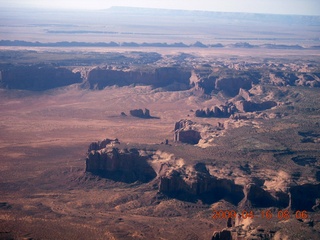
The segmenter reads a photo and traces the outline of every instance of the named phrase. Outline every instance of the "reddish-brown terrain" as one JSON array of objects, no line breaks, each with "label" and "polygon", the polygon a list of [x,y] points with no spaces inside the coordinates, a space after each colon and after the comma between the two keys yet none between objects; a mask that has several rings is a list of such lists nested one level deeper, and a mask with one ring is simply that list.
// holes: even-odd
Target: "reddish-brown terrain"
[{"label": "reddish-brown terrain", "polygon": [[[105,15],[118,24],[113,27],[127,30],[104,32],[112,40],[118,36],[118,43],[107,45],[98,42],[101,26],[96,24],[90,30],[81,20],[78,25],[61,25],[64,14],[57,25],[51,25],[50,14],[42,25],[28,15],[25,25],[40,39],[49,41],[34,43],[31,34],[15,25],[21,31],[20,35],[7,27],[22,22],[18,19],[11,23],[8,13],[0,17],[6,23],[0,27],[0,32],[12,32],[11,37],[0,42],[0,178],[0,239],[252,239],[320,239],[320,93],[319,50],[316,46],[318,33],[313,24],[320,20],[316,17],[305,17],[305,29],[298,24],[295,30],[285,28],[286,24],[265,26],[275,32],[265,32],[266,38],[259,38],[259,29],[255,24],[242,43],[238,41],[241,34],[233,31],[236,27],[227,23],[234,14],[201,16],[204,28],[186,17],[186,22],[191,24],[193,34],[178,20],[171,29],[170,21],[160,18],[160,28],[142,26],[144,15],[137,15],[137,26],[130,25],[131,14],[126,26],[118,16],[123,10]],[[238,15],[242,30],[249,21],[258,22],[256,15]],[[212,37],[211,26],[216,29],[222,43],[207,40]],[[298,31],[289,39],[283,31]],[[296,24],[301,17],[291,17],[290,24]],[[80,42],[72,42],[71,34]],[[157,31],[171,33],[164,36]],[[270,36],[279,38],[274,43]],[[212,17],[218,21],[211,25]],[[221,31],[223,25],[229,32]],[[166,43],[155,42],[166,39]],[[12,41],[20,38],[26,41]]]}]

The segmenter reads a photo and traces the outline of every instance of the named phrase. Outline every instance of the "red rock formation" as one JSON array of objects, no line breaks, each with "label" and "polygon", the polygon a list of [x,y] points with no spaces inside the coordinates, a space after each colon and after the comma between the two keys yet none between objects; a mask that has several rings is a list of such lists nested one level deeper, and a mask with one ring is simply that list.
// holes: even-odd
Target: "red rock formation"
[{"label": "red rock formation", "polygon": [[224,92],[228,95],[232,97],[236,96],[241,88],[247,90],[249,90],[252,86],[252,81],[248,78],[239,77],[237,78],[228,77],[224,78],[218,78],[216,81],[215,85],[215,89],[220,90]]},{"label": "red rock formation", "polygon": [[133,109],[135,110],[130,110],[130,115],[135,117],[144,118],[151,118],[149,109],[145,109],[144,111],[141,109]]},{"label": "red rock formation", "polygon": [[201,139],[201,135],[200,132],[196,131],[197,130],[192,129],[192,126],[193,122],[189,120],[180,120],[180,121],[175,123],[174,136],[174,141],[177,142],[181,142],[191,144],[198,144],[199,140]]},{"label": "red rock formation", "polygon": [[144,70],[134,70],[124,71],[120,70],[100,69],[99,68],[91,70],[88,75],[87,81],[88,81],[91,89],[97,88],[98,89],[102,89],[107,86],[117,85],[120,86],[124,86],[134,84],[150,85],[154,87],[164,87],[169,85],[175,82],[184,84],[189,86],[190,82],[191,72],[185,69],[173,67],[161,67],[156,69]]},{"label": "red rock formation", "polygon": [[152,167],[146,162],[150,157],[140,155],[139,151],[135,148],[131,149],[120,149],[117,147],[113,147],[114,143],[118,144],[118,141],[106,139],[100,142],[90,144],[89,149],[86,160],[86,172],[90,172],[96,175],[118,181],[128,182],[129,183],[137,181],[143,182],[147,182],[151,180],[156,177],[156,174]]},{"label": "red rock formation", "polygon": [[277,103],[273,101],[267,101],[259,103],[257,103],[250,101],[240,101],[236,103],[237,108],[239,111],[246,112],[263,111],[271,108],[277,106]]},{"label": "red rock formation", "polygon": [[7,69],[1,70],[1,82],[0,80],[1,87],[12,89],[20,89],[36,91],[40,91],[70,85],[76,83],[81,83],[82,81],[80,73],[75,73],[65,68],[57,68],[50,66],[39,66],[20,66],[8,67]]},{"label": "red rock formation", "polygon": [[228,118],[237,111],[237,109],[233,103],[227,103],[226,105],[214,106],[213,108],[209,109],[199,109],[195,111],[195,116],[198,117],[203,117],[208,118],[212,117],[219,118]]},{"label": "red rock formation", "polygon": [[191,201],[195,201],[199,199],[206,203],[210,204],[215,202],[221,199],[225,199],[235,204],[238,204],[244,196],[243,193],[243,189],[240,185],[236,185],[233,181],[225,179],[218,179],[213,176],[211,176],[207,170],[203,170],[201,166],[194,166],[195,171],[191,173],[187,173],[182,169],[178,170],[174,170],[161,177],[159,187],[159,191],[169,196],[184,200]]}]

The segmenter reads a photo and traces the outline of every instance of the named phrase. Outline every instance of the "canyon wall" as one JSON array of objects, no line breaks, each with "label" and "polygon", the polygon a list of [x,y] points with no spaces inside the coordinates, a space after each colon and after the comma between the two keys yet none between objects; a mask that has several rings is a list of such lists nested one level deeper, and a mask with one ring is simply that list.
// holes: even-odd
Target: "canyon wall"
[{"label": "canyon wall", "polygon": [[74,73],[68,69],[60,67],[44,66],[10,66],[1,70],[0,87],[10,89],[19,89],[36,91],[40,91],[70,85],[76,83],[81,83],[82,81],[80,73]]},{"label": "canyon wall", "polygon": [[89,72],[87,80],[91,89],[102,89],[105,87],[115,85],[120,86],[124,86],[133,84],[144,85],[150,85],[153,87],[165,87],[175,83],[183,84],[185,88],[190,88],[190,83],[191,71],[182,68],[170,67],[160,67],[155,69],[145,70],[118,70],[104,69],[98,68],[94,69]]}]

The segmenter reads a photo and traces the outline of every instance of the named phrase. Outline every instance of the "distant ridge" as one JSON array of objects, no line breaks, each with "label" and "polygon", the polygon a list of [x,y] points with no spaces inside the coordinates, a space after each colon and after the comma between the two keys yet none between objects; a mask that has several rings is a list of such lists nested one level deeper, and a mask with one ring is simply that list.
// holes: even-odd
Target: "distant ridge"
[{"label": "distant ridge", "polygon": [[311,49],[320,49],[320,46],[312,46],[307,48],[299,45],[272,44],[253,45],[249,43],[245,42],[236,42],[238,43],[224,45],[220,43],[210,44],[204,44],[199,41],[188,45],[182,42],[170,43],[150,43],[142,42],[144,43],[128,42],[117,43],[115,42],[97,42],[93,43],[87,42],[75,42],[77,41],[70,42],[66,41],[58,42],[47,43],[37,42],[32,42],[16,40],[12,41],[8,40],[0,40],[0,46],[14,46],[37,47],[146,47],[175,48],[193,48],[191,47],[200,48],[240,48],[249,49],[253,48],[276,49],[290,49],[294,50]]}]

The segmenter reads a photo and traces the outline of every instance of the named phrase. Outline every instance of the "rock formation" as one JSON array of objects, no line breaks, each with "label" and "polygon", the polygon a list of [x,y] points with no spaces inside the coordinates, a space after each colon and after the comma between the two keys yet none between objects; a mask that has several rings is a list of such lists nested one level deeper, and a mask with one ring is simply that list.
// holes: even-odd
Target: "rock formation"
[{"label": "rock formation", "polygon": [[179,83],[185,85],[188,89],[190,84],[191,71],[182,68],[172,67],[159,67],[159,68],[143,70],[141,69],[132,69],[124,71],[124,70],[105,69],[97,68],[90,71],[88,75],[87,80],[91,89],[97,88],[98,89],[102,89],[107,86],[117,85],[118,86],[124,86],[133,84],[150,85],[154,87],[165,87],[170,85],[174,83]]},{"label": "rock formation", "polygon": [[133,109],[135,110],[130,110],[130,115],[135,117],[142,118],[151,118],[149,109],[145,109],[144,111],[141,109]]},{"label": "rock formation", "polygon": [[277,106],[277,103],[273,101],[266,101],[259,103],[243,100],[245,101],[239,101],[235,103],[237,107],[238,110],[244,112],[248,112],[263,111],[271,108]]},{"label": "rock formation", "polygon": [[191,201],[195,201],[199,199],[205,203],[211,204],[221,199],[225,199],[236,205],[240,202],[243,197],[243,190],[242,186],[236,184],[232,181],[227,179],[218,179],[210,174],[203,163],[199,163],[193,166],[193,170],[189,172],[184,169],[175,170],[169,171],[160,179],[159,191],[169,196],[184,200]]},{"label": "rock formation", "polygon": [[236,112],[237,112],[237,109],[233,103],[227,103],[226,105],[214,106],[213,108],[209,109],[210,108],[204,109],[199,109],[195,111],[195,116],[198,117],[203,117],[208,118],[212,117],[219,118],[228,118]]},{"label": "rock formation", "polygon": [[194,129],[192,129],[193,123],[192,121],[188,120],[180,120],[180,121],[175,123],[174,134],[174,141],[177,142],[181,142],[191,144],[197,144],[201,138],[200,132]]},{"label": "rock formation", "polygon": [[81,83],[82,81],[80,73],[75,73],[65,68],[60,67],[58,68],[50,66],[44,65],[33,65],[29,66],[10,66],[6,68],[1,70],[0,87],[4,88],[13,89],[19,89],[37,91],[41,91],[64,86],[70,85],[76,83]]},{"label": "rock formation", "polygon": [[88,148],[88,153],[90,153],[92,151],[97,151],[107,147],[108,146],[115,146],[119,144],[120,144],[120,143],[118,139],[109,139],[107,138],[101,141],[95,142],[93,142],[91,143]]},{"label": "rock formation", "polygon": [[[195,202],[199,200],[206,204],[211,204],[223,199],[242,209],[278,207],[280,209],[289,208],[292,210],[318,211],[319,207],[320,191],[320,183],[312,184],[294,185],[290,183],[282,189],[268,189],[263,187],[264,181],[256,178],[248,166],[241,167],[238,169],[232,169],[236,172],[239,171],[247,173],[246,181],[235,182],[235,179],[230,176],[220,175],[216,175],[216,169],[214,165],[201,162],[194,164],[186,164],[171,157],[169,159],[167,153],[161,155],[160,151],[150,150],[142,150],[135,148],[123,148],[117,139],[105,139],[98,142],[94,142],[89,145],[86,161],[86,171],[99,176],[121,182],[132,183],[137,181],[142,182],[149,182],[154,179],[159,183],[158,189],[161,194],[184,201]],[[177,130],[192,126],[193,122],[189,120],[183,120],[176,123]]]},{"label": "rock formation", "polygon": [[231,97],[232,97],[236,96],[239,92],[240,88],[241,89],[249,90],[252,86],[252,80],[251,82],[250,78],[242,77],[235,77],[237,78],[231,77],[227,77],[225,78],[218,78],[215,83],[215,89],[223,91],[225,93]]},{"label": "rock formation", "polygon": [[120,181],[130,183],[137,181],[144,182],[148,182],[157,176],[152,167],[147,163],[149,156],[141,155],[138,149],[133,148],[129,149],[116,147],[112,144],[118,144],[118,140],[111,140],[107,139],[100,142],[92,143],[90,144],[86,160],[86,172],[90,172],[96,175],[117,181]]},{"label": "rock formation", "polygon": [[273,206],[277,206],[276,200],[271,194],[260,187],[254,184],[249,184],[244,187],[244,194],[245,196],[240,205],[241,205],[245,208],[252,207],[260,208],[264,208]]}]

